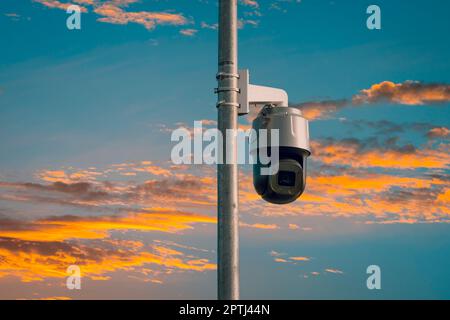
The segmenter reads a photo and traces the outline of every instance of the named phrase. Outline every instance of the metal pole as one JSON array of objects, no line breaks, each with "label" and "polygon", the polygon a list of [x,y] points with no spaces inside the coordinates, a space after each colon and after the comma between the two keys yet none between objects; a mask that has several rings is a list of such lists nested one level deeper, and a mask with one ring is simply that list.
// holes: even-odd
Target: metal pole
[{"label": "metal pole", "polygon": [[218,157],[223,159],[223,164],[218,164],[217,180],[218,186],[218,300],[239,300],[239,264],[238,203],[238,181],[237,152],[237,140],[235,134],[228,134],[232,132],[236,133],[238,112],[238,72],[237,49],[237,0],[219,0],[219,47],[218,72],[217,76],[218,82],[218,126],[223,138],[222,154]]}]

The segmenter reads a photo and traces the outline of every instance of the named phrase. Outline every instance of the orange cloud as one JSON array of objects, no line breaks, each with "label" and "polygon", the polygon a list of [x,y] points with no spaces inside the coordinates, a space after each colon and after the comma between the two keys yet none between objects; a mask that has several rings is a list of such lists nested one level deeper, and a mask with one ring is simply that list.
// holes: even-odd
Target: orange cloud
[{"label": "orange cloud", "polygon": [[448,145],[441,145],[439,149],[432,149],[428,148],[420,149],[416,149],[412,147],[403,149],[397,148],[387,149],[379,148],[363,149],[361,144],[356,141],[336,141],[332,142],[318,141],[312,141],[311,143],[313,150],[314,159],[333,166],[342,165],[356,167],[371,167],[407,169],[424,168],[448,168],[450,164],[450,150]]},{"label": "orange cloud", "polygon": [[[41,281],[48,278],[64,278],[68,276],[66,272],[68,266],[74,264],[80,267],[82,277],[94,280],[104,280],[109,278],[107,274],[122,270],[132,273],[140,273],[145,275],[158,274],[169,274],[174,271],[192,271],[201,272],[215,269],[216,265],[211,263],[207,260],[190,256],[186,257],[184,253],[158,246],[152,246],[143,250],[143,243],[115,240],[106,240],[101,242],[93,243],[89,246],[84,244],[72,244],[68,242],[53,242],[48,244],[40,242],[31,242],[14,239],[0,239],[0,277],[13,276],[18,277],[24,282]],[[147,269],[153,265],[152,269]]]},{"label": "orange cloud", "polygon": [[0,237],[9,238],[13,238],[30,241],[61,241],[69,239],[101,239],[109,237],[109,231],[128,231],[132,230],[139,231],[155,231],[173,233],[187,229],[192,229],[192,224],[197,223],[215,223],[217,218],[190,213],[181,212],[173,210],[161,208],[150,208],[142,210],[139,214],[131,213],[123,217],[106,216],[90,217],[63,216],[28,222],[4,221],[4,223],[0,228]]},{"label": "orange cloud", "polygon": [[172,175],[171,171],[167,169],[163,168],[159,166],[149,165],[142,167],[136,167],[132,169],[139,172],[147,172],[157,176],[163,176],[167,177]]},{"label": "orange cloud", "polygon": [[408,81],[401,83],[396,83],[389,81],[384,81],[380,83],[374,84],[368,89],[364,89],[349,99],[330,100],[320,101],[314,101],[302,103],[296,106],[301,109],[304,116],[310,120],[315,120],[327,118],[332,114],[346,107],[353,106],[359,106],[367,104],[373,104],[383,102],[405,105],[415,105],[438,104],[450,102],[450,85],[444,84],[428,84],[415,81]]},{"label": "orange cloud", "polygon": [[82,181],[84,182],[96,180],[97,177],[102,175],[102,173],[92,170],[83,170],[75,171],[71,172],[62,170],[44,170],[37,173],[38,178],[44,181],[50,182],[54,182],[73,183]]},{"label": "orange cloud", "polygon": [[148,12],[144,11],[138,12],[129,12],[125,11],[119,7],[112,4],[104,4],[94,9],[94,12],[103,17],[98,19],[98,21],[116,24],[127,24],[130,22],[137,23],[142,25],[149,30],[155,29],[156,25],[166,24],[175,25],[183,25],[187,24],[187,19],[183,15],[163,12]]},{"label": "orange cloud", "polygon": [[[92,7],[95,14],[102,16],[96,20],[103,22],[124,25],[130,23],[135,23],[143,25],[147,30],[153,30],[158,25],[174,25],[178,26],[187,24],[188,20],[181,14],[162,12],[155,12],[141,11],[137,12],[127,11],[123,9],[130,4],[138,2],[137,0],[112,0],[102,4],[92,0],[74,0],[74,2],[80,4]],[[65,10],[73,3],[63,3],[57,0],[33,0],[39,3],[47,7]],[[79,6],[82,12],[88,12],[87,7]]]},{"label": "orange cloud", "polygon": [[63,296],[52,296],[50,297],[40,298],[36,300],[72,300],[72,298]]},{"label": "orange cloud", "polygon": [[289,257],[289,259],[296,261],[310,261],[310,258],[308,257],[299,256],[295,256],[293,257]]},{"label": "orange cloud", "polygon": [[92,5],[94,4],[94,0],[72,0],[76,3],[86,5]]},{"label": "orange cloud", "polygon": [[[420,157],[422,151],[400,147],[391,150],[361,149],[362,143],[343,141],[318,141],[319,146],[312,146],[320,152],[314,152],[313,161],[308,177],[306,191],[298,202],[282,207],[266,203],[254,191],[251,173],[240,172],[240,209],[243,214],[256,214],[261,217],[270,216],[326,215],[331,216],[361,217],[362,221],[389,222],[394,221],[441,222],[449,219],[448,183],[445,175],[419,175],[412,169],[420,165],[433,169],[441,169],[448,164],[448,154],[442,151],[429,152],[428,157]],[[130,230],[167,232],[172,233],[189,229],[200,223],[215,223],[215,217],[190,212],[212,211],[216,201],[216,181],[208,167],[201,170],[194,175],[188,172],[189,168],[170,168],[171,177],[158,176],[139,185],[132,181],[103,181],[96,180],[122,171],[137,168],[153,167],[169,170],[150,162],[146,161],[137,164],[121,164],[107,170],[89,169],[102,174],[91,177],[93,182],[85,183],[81,182],[71,183],[55,182],[48,184],[0,182],[1,193],[0,198],[4,200],[70,206],[103,213],[99,218],[45,219],[32,221],[20,229],[0,227],[0,236],[10,236],[29,240],[46,239],[50,241],[63,241],[67,239],[101,239],[107,237],[113,230],[124,231]],[[279,224],[263,222],[245,221],[243,227],[271,230],[280,229]],[[50,177],[66,179],[71,173],[57,170],[42,176],[46,180]],[[395,164],[389,165],[390,158],[383,159],[382,153],[397,155]],[[385,173],[371,173],[367,170],[375,167],[387,169]],[[300,227],[286,221],[285,225],[294,230]],[[400,173],[391,173],[393,168],[407,171]],[[109,210],[115,210],[120,215],[110,215]],[[415,157],[413,161],[407,162],[405,157]],[[325,173],[318,170],[323,164]],[[172,209],[167,209],[168,203]]]},{"label": "orange cloud", "polygon": [[327,118],[330,114],[334,113],[347,106],[348,105],[348,101],[344,99],[340,100],[336,100],[316,101],[303,103],[298,106],[301,110],[304,117],[310,120],[314,120]]},{"label": "orange cloud", "polygon": [[416,81],[407,81],[403,83],[394,83],[389,80],[373,85],[368,89],[361,90],[359,94],[353,97],[353,104],[374,103],[385,101],[406,105],[415,105],[432,104],[448,102],[450,101],[450,85],[442,84],[426,84]]},{"label": "orange cloud", "polygon": [[275,224],[270,224],[256,223],[252,224],[242,223],[241,221],[240,226],[242,227],[246,227],[250,228],[261,229],[270,230],[279,229],[279,226]]},{"label": "orange cloud", "polygon": [[[242,205],[240,207],[242,212],[258,212],[259,215],[271,217],[315,215],[338,216],[360,218],[364,221],[410,221],[415,218],[415,222],[441,222],[450,221],[450,196],[448,180],[445,175],[434,175],[419,177],[412,177],[382,173],[371,173],[363,171],[346,173],[342,168],[343,173],[331,174],[312,172],[308,178],[305,192],[299,200],[295,203],[283,206],[271,205],[261,200],[250,197],[241,198]],[[253,192],[252,178],[247,176],[241,178],[240,188],[245,194]]]},{"label": "orange cloud", "polygon": [[[49,8],[54,8],[58,9],[67,10],[68,7],[72,5],[74,5],[74,3],[62,3],[56,0],[32,0],[39,3]],[[87,12],[87,8],[80,6],[79,5],[81,12]],[[77,1],[74,1],[81,4],[83,4],[83,1],[79,1],[81,0]],[[90,4],[85,1],[84,0],[84,4]]]},{"label": "orange cloud", "polygon": [[277,262],[285,263],[296,264],[296,262],[302,261],[304,262],[309,261],[312,259],[310,257],[302,256],[292,256],[284,258],[281,257],[288,255],[285,253],[281,253],[273,250],[268,254],[273,257],[274,257],[274,261]]}]

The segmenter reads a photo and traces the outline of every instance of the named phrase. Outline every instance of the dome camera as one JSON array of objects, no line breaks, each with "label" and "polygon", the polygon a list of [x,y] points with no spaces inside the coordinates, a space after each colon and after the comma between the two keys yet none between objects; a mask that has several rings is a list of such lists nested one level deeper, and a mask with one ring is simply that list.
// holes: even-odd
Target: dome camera
[{"label": "dome camera", "polygon": [[[290,107],[282,107],[271,105],[266,105],[259,113],[257,117],[253,122],[253,131],[255,136],[251,138],[251,153],[256,160],[253,166],[253,183],[256,191],[265,200],[271,203],[278,204],[286,204],[295,201],[303,192],[306,186],[307,158],[310,154],[308,122],[302,115],[300,110]],[[278,159],[278,164],[267,163],[261,159],[262,155],[266,155],[272,159]],[[264,133],[268,135],[267,139],[260,139],[260,135]],[[266,145],[261,145],[261,141],[267,141]],[[270,172],[269,166],[276,168]],[[273,157],[274,153],[278,153],[278,157]],[[278,137],[278,142],[275,136],[274,131]]]}]

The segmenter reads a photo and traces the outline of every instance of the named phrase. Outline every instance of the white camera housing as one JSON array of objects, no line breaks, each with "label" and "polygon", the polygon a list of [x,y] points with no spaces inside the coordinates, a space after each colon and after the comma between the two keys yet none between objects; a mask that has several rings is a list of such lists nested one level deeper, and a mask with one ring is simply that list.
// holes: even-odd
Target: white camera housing
[{"label": "white camera housing", "polygon": [[[240,114],[248,114],[250,106],[263,107],[253,122],[253,129],[256,134],[250,144],[250,152],[256,158],[256,162],[253,166],[253,183],[256,191],[266,201],[277,204],[286,204],[295,201],[303,192],[306,186],[307,166],[307,157],[311,155],[308,120],[303,117],[301,111],[296,108],[288,107],[288,95],[284,90],[254,85],[249,84],[248,70],[242,70],[240,74]],[[279,164],[278,169],[273,175],[263,175],[261,169],[272,164],[262,164],[259,156],[261,151],[270,156],[271,152],[279,151]],[[258,146],[261,129],[266,129],[269,136],[267,140],[268,146]],[[271,133],[273,129],[278,130],[279,141],[277,145],[273,145]]]}]

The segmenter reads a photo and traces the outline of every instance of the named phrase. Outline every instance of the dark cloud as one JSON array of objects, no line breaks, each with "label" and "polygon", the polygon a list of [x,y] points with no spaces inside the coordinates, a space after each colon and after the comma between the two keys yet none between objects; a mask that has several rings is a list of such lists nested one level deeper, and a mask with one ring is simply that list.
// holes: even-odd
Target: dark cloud
[{"label": "dark cloud", "polygon": [[[187,177],[169,178],[154,180],[150,180],[142,184],[134,185],[118,185],[112,182],[101,182],[97,183],[83,182],[70,183],[58,182],[47,184],[24,182],[13,183],[9,182],[0,182],[0,187],[14,194],[21,196],[16,201],[25,201],[47,203],[97,209],[97,204],[105,204],[112,201],[128,201],[139,200],[144,198],[148,200],[152,197],[156,197],[171,198],[175,200],[180,198],[205,199],[207,194],[201,192],[209,190],[212,185],[204,180]],[[7,200],[14,200],[4,194],[0,199]]]},{"label": "dark cloud", "polygon": [[103,199],[109,196],[107,192],[102,190],[98,190],[98,187],[93,185],[92,183],[85,182],[69,183],[59,182],[55,182],[50,185],[46,185],[35,183],[24,183],[18,185],[28,188],[38,190],[59,192],[67,194],[72,195],[81,199],[86,200],[94,200]]},{"label": "dark cloud", "polygon": [[399,137],[391,137],[384,139],[378,136],[374,136],[363,139],[353,138],[345,138],[341,139],[329,138],[318,140],[317,148],[312,152],[320,154],[321,152],[320,148],[331,146],[349,147],[349,149],[355,150],[358,152],[362,153],[366,151],[371,151],[376,150],[381,152],[384,151],[393,151],[404,154],[411,154],[415,153],[417,149],[414,145],[410,144],[400,145],[398,143]]},{"label": "dark cloud", "polygon": [[352,127],[360,131],[368,128],[374,130],[376,134],[381,134],[385,135],[402,133],[406,131],[410,131],[425,132],[433,128],[434,126],[433,124],[420,122],[410,123],[398,123],[387,120],[372,121],[364,120],[344,120],[343,123]]},{"label": "dark cloud", "polygon": [[[78,253],[81,251],[74,248],[74,245],[66,242],[49,242],[27,241],[19,239],[9,238],[0,238],[0,248],[15,252],[23,252],[28,253],[32,252],[45,255],[53,255],[59,252],[72,253]],[[21,221],[18,221],[14,224],[18,225]],[[18,229],[21,230],[20,226]],[[96,255],[91,255],[94,257]]]},{"label": "dark cloud", "polygon": [[0,230],[29,230],[33,229],[33,224],[29,222],[23,220],[19,220],[7,218],[1,218],[0,221]]},{"label": "dark cloud", "polygon": [[437,198],[439,194],[441,194],[444,188],[442,185],[438,187],[428,188],[412,188],[392,189],[387,192],[379,194],[385,201],[396,203],[403,202],[408,202],[412,199],[415,201],[420,201],[424,203],[427,202],[433,203]]},{"label": "dark cloud", "polygon": [[175,179],[153,180],[137,186],[134,190],[138,193],[144,192],[146,194],[151,194],[161,196],[175,195],[180,196],[188,196],[192,195],[194,189],[196,192],[201,191],[205,188],[205,184],[198,179],[184,178],[182,179]]}]

